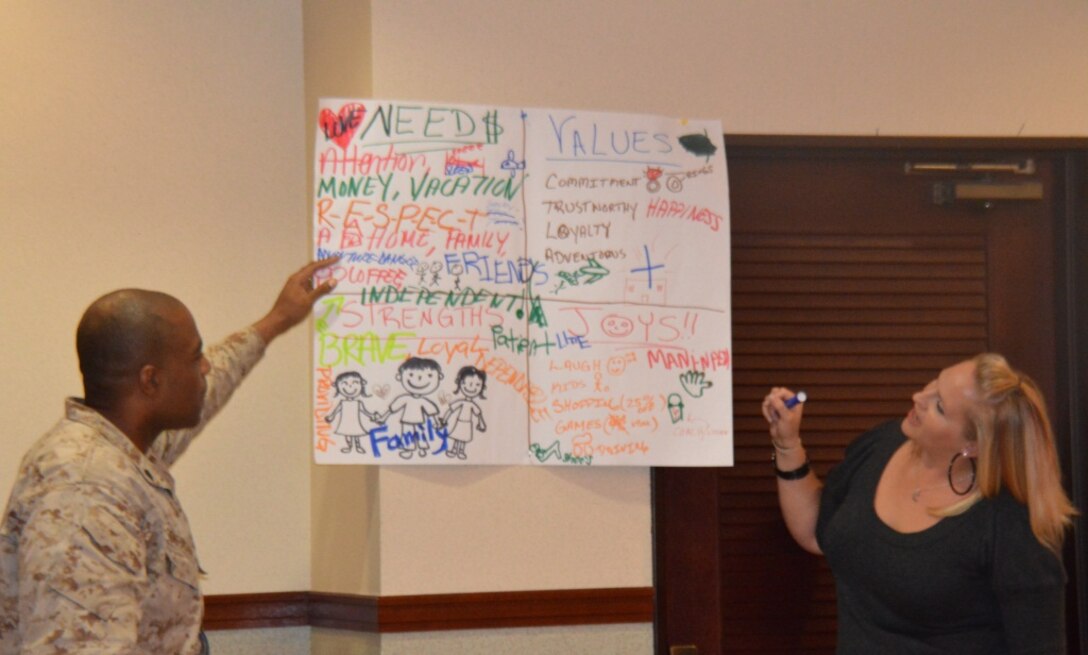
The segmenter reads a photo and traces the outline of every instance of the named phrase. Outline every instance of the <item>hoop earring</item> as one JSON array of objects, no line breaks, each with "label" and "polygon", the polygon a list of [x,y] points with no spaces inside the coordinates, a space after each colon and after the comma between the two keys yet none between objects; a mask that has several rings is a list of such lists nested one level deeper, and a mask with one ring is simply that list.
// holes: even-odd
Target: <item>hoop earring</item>
[{"label": "hoop earring", "polygon": [[[967,456],[966,451],[961,451],[954,455],[950,462],[947,475],[950,488],[957,496],[965,496],[974,488],[977,477],[977,467],[975,459]],[[960,456],[966,457],[971,466],[971,481],[967,488],[961,491],[955,487],[953,476],[953,469],[956,461]]]}]

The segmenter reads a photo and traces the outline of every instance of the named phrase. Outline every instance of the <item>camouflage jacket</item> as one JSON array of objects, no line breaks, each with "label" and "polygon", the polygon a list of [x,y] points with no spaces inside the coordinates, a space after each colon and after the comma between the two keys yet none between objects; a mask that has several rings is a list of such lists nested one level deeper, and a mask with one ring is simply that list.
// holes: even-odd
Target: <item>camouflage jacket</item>
[{"label": "camouflage jacket", "polygon": [[59,653],[191,654],[200,653],[199,636],[203,611],[199,580],[201,574],[188,521],[176,496],[169,469],[261,357],[265,346],[254,329],[236,333],[206,352],[211,367],[201,421],[195,428],[161,433],[145,456],[109,421],[74,398],[66,401],[66,416],[33,445],[24,457],[0,527],[0,655]]}]

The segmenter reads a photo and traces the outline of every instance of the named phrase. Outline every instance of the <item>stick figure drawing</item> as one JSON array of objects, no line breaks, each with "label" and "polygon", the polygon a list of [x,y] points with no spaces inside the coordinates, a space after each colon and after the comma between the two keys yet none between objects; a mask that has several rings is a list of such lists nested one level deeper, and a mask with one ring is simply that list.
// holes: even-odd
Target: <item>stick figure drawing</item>
[{"label": "stick figure drawing", "polygon": [[437,390],[443,377],[441,367],[437,361],[428,358],[410,357],[398,366],[396,377],[406,392],[395,398],[386,411],[379,419],[383,423],[393,415],[400,413],[400,422],[408,443],[399,451],[400,458],[409,459],[418,452],[420,459],[427,455],[429,448],[427,424],[434,425],[439,415],[439,407],[428,397]]},{"label": "stick figure drawing", "polygon": [[443,422],[447,427],[453,445],[447,450],[446,456],[466,460],[465,445],[474,439],[474,430],[486,431],[486,424],[483,418],[482,411],[475,399],[486,399],[485,394],[487,373],[472,366],[464,366],[459,371],[455,379],[456,388],[454,393],[464,397],[452,402],[443,418]]},{"label": "stick figure drawing", "polygon": [[341,453],[348,453],[354,450],[359,453],[366,453],[362,440],[369,432],[366,422],[368,420],[378,422],[378,414],[369,410],[362,399],[369,396],[366,390],[366,380],[357,371],[347,371],[338,375],[334,382],[335,396],[340,398],[334,410],[323,418],[330,425],[335,421],[333,432],[345,437],[346,445],[341,449]]}]

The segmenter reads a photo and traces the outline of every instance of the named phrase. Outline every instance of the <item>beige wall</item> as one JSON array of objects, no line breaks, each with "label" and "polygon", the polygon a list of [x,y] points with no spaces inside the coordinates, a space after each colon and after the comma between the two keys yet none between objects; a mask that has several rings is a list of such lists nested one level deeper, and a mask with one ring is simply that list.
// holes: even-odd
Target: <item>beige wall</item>
[{"label": "beige wall", "polygon": [[[61,416],[63,397],[81,394],[73,332],[83,310],[97,295],[122,286],[139,286],[172,292],[190,306],[206,341],[213,341],[258,318],[271,305],[287,274],[308,259],[301,13],[297,0],[150,2],[111,0],[90,1],[0,1],[0,223],[3,227],[0,338],[0,425],[0,489],[6,499],[20,457],[31,442]],[[310,474],[308,462],[308,344],[304,329],[278,341],[231,404],[175,468],[179,495],[189,513],[210,594],[308,589],[310,585]]]},{"label": "beige wall", "polygon": [[[311,465],[311,491],[312,589],[320,592],[372,595],[380,594],[380,514],[379,471],[378,467],[336,467]],[[371,84],[370,12],[368,2],[353,0],[304,0],[302,4],[305,71],[306,126],[316,125],[317,104],[320,97],[369,97]],[[313,173],[311,164],[307,170],[308,201],[312,203]],[[312,153],[316,129],[307,129],[307,153]]]},{"label": "beige wall", "polygon": [[727,132],[886,135],[1088,135],[1088,49],[1082,45],[1088,30],[1088,4],[1080,0],[823,0],[563,0],[496,2],[489,0],[373,0],[374,93],[378,96],[486,104],[589,108],[721,119]]}]

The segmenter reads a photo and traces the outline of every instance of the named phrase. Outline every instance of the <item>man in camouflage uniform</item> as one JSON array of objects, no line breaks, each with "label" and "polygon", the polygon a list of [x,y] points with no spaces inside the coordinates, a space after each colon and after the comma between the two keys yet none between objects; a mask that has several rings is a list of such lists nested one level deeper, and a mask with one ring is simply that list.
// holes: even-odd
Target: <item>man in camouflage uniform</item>
[{"label": "man in camouflage uniform", "polygon": [[333,259],[308,264],[290,277],[268,315],[205,352],[192,316],[182,303],[167,294],[131,289],[109,293],[90,305],[77,328],[77,345],[86,399],[67,399],[66,414],[25,456],[0,527],[0,655],[91,652],[196,655],[207,650],[200,628],[203,608],[199,582],[201,572],[187,519],[177,499],[169,469],[261,357],[268,342],[306,318],[314,302],[334,286],[330,281],[314,288],[311,277]]}]

